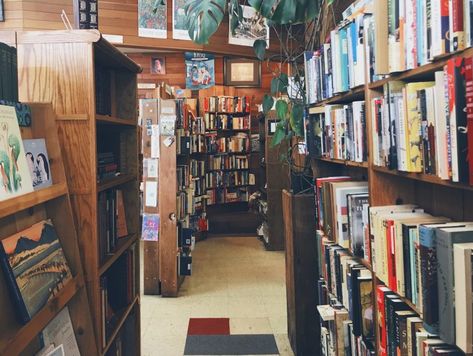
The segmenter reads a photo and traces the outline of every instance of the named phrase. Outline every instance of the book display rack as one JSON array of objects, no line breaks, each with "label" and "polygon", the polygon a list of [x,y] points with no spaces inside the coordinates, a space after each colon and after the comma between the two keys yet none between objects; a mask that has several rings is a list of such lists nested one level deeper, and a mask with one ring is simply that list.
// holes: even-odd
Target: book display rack
[{"label": "book display rack", "polygon": [[85,273],[85,281],[94,316],[93,320],[99,354],[115,353],[119,350],[132,350],[134,355],[140,353],[139,255],[138,243],[141,229],[139,218],[138,146],[136,110],[137,106],[136,77],[141,68],[108,42],[95,30],[74,31],[33,31],[17,33],[19,84],[19,99],[25,101],[51,101],[57,119],[59,136],[64,157],[67,180],[70,188],[74,215],[78,230],[78,240]]}]

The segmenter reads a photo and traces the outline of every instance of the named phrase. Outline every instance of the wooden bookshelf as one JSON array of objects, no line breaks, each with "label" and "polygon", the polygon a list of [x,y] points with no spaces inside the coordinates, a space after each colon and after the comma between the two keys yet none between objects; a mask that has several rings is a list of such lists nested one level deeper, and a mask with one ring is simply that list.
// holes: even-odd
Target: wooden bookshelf
[{"label": "wooden bookshelf", "polygon": [[97,354],[98,350],[93,330],[93,321],[83,273],[83,264],[80,257],[77,236],[60,143],[57,132],[57,125],[54,112],[50,104],[31,103],[32,119],[32,126],[21,128],[22,139],[45,138],[53,183],[50,187],[45,188],[0,202],[0,240],[8,237],[17,232],[45,219],[52,219],[73,277],[29,322],[23,325],[17,321],[14,305],[8,293],[4,273],[0,271],[0,307],[2,311],[2,321],[0,325],[0,354],[5,355],[34,354],[41,349],[40,333],[66,305],[69,310],[79,348],[82,354]]},{"label": "wooden bookshelf", "polygon": [[[133,298],[127,298],[128,308],[137,310],[133,331],[129,338],[132,348],[140,355],[139,284],[139,249],[136,243],[141,230],[139,215],[138,151],[136,110],[137,104],[136,74],[142,69],[107,41],[95,30],[75,30],[71,31],[34,31],[17,33],[19,85],[20,101],[50,101],[57,116],[58,131],[65,162],[66,174],[71,193],[83,266],[85,270],[85,281],[92,308],[95,334],[100,354],[105,354],[108,349],[114,345],[125,321],[113,325],[113,330],[107,330],[108,337],[103,338],[105,331],[102,325],[102,317],[105,307],[101,300],[102,296],[101,279],[111,280],[107,273],[117,262],[129,257],[127,268],[133,276],[129,281],[125,276],[119,283],[126,283],[132,290]],[[103,258],[102,243],[100,237],[100,211],[98,203],[99,194],[117,188],[123,192],[128,238],[118,239],[117,247]],[[109,151],[113,153],[120,175],[104,180],[98,179],[98,154]],[[106,287],[111,294],[119,286],[110,284]],[[120,337],[123,343],[127,341]]]}]

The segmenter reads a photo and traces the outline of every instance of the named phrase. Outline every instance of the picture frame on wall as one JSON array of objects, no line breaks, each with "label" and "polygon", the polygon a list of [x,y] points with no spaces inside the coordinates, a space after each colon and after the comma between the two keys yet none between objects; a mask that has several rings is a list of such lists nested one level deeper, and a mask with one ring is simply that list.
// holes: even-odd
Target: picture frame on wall
[{"label": "picture frame on wall", "polygon": [[3,0],[0,0],[0,22],[4,22],[5,21],[4,12],[4,7]]},{"label": "picture frame on wall", "polygon": [[261,87],[261,61],[254,59],[234,58],[224,57],[224,85],[238,87]]},{"label": "picture frame on wall", "polygon": [[165,57],[161,57],[156,56],[152,57],[151,58],[151,64],[150,68],[151,74],[164,75],[166,74],[165,61]]}]

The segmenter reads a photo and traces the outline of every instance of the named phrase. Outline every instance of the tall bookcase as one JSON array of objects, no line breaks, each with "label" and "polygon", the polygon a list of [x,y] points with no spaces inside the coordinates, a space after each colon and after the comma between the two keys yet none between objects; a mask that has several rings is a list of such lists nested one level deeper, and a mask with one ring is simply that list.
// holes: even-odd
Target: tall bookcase
[{"label": "tall bookcase", "polygon": [[1,229],[0,240],[5,238],[34,224],[46,219],[52,219],[73,277],[29,322],[22,326],[17,320],[14,304],[9,295],[4,273],[0,271],[0,305],[2,312],[2,321],[0,325],[0,355],[36,354],[41,347],[39,336],[41,332],[56,316],[64,307],[68,307],[79,348],[81,353],[93,355],[97,353],[97,346],[93,330],[93,324],[83,271],[83,266],[80,256],[71,203],[59,139],[58,138],[54,112],[49,104],[30,103],[29,106],[31,110],[32,126],[21,128],[22,139],[43,138],[46,143],[50,164],[50,170],[53,181],[52,186],[0,202],[0,223]]},{"label": "tall bookcase", "polygon": [[[59,136],[64,156],[66,174],[71,193],[82,261],[85,271],[86,283],[94,317],[95,332],[100,354],[123,350],[136,354],[140,352],[139,260],[139,249],[137,245],[140,235],[139,204],[136,80],[140,67],[109,43],[95,30],[82,30],[78,31],[17,32],[19,87],[19,97],[21,101],[51,101],[57,118]],[[106,254],[101,254],[103,213],[99,206],[99,197],[102,192],[112,192],[116,189],[122,191],[127,235],[114,241],[113,248]],[[99,179],[98,156],[104,153],[112,153],[117,174],[106,179]]]},{"label": "tall bookcase", "polygon": [[[435,175],[420,173],[410,173],[375,165],[373,158],[375,147],[373,140],[374,130],[372,123],[372,100],[383,95],[384,86],[395,81],[401,81],[408,83],[423,81],[435,81],[435,72],[442,71],[450,58],[467,58],[473,56],[473,47],[434,59],[432,62],[413,69],[395,73],[381,72],[385,76],[381,79],[370,82],[367,73],[365,77],[365,84],[335,95],[329,98],[310,105],[309,112],[313,114],[323,113],[326,105],[342,105],[361,100],[365,100],[368,147],[368,162],[357,162],[326,158],[312,158],[312,167],[315,178],[322,177],[349,175],[355,180],[367,180],[369,187],[369,198],[371,207],[388,205],[413,204],[423,208],[426,212],[435,216],[442,216],[450,218],[454,221],[473,221],[472,203],[473,199],[473,186],[440,179]],[[379,39],[387,35],[387,1],[375,1],[374,15],[375,30]],[[374,292],[378,285],[382,284],[373,269],[370,261],[358,258],[359,262],[372,272]],[[374,320],[375,340],[377,340],[379,331],[378,325],[376,293],[373,293]],[[387,53],[376,53],[380,69],[387,61]],[[414,311],[421,315],[417,307],[409,300],[402,296],[397,296]],[[379,345],[375,343],[375,350],[379,350]],[[368,41],[365,37],[365,47]],[[365,68],[370,66],[365,62]]]}]

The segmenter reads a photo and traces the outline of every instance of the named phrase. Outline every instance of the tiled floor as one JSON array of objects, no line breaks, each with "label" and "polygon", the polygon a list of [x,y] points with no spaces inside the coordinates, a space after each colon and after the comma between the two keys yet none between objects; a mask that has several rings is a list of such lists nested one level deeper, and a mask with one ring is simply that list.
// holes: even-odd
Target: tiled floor
[{"label": "tiled floor", "polygon": [[184,281],[178,298],[166,298],[147,296],[142,296],[142,355],[147,356],[183,356],[189,318],[199,318],[226,317],[230,318],[230,334],[274,334],[276,339],[280,355],[293,356],[287,337],[287,327],[285,281],[285,265],[283,252],[267,252],[255,237],[223,237],[210,239],[198,243],[193,254],[193,275]]}]

